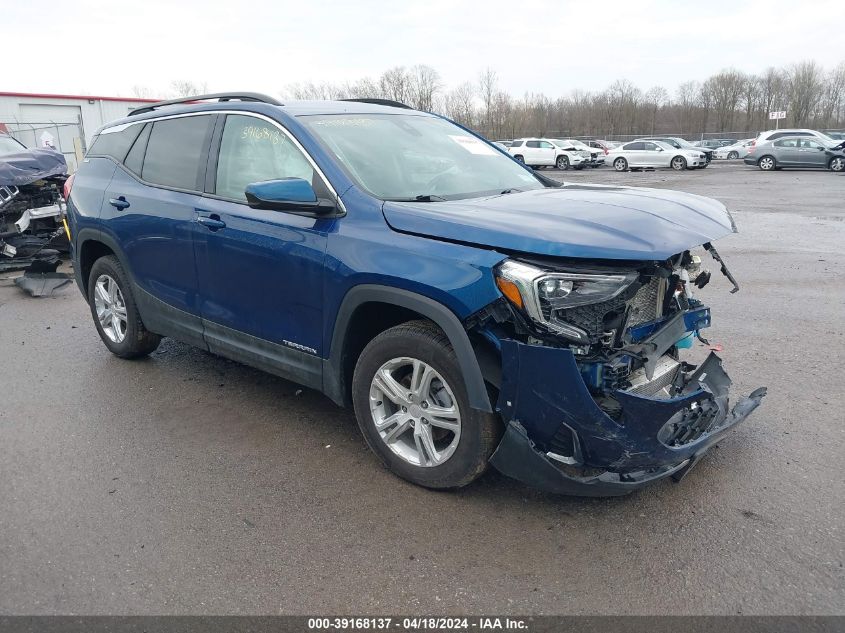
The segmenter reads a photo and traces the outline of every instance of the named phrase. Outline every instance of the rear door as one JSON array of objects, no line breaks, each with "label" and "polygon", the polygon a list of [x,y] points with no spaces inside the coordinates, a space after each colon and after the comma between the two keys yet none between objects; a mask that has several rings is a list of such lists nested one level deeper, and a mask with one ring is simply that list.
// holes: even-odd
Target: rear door
[{"label": "rear door", "polygon": [[537,165],[541,164],[540,142],[536,140],[530,140],[525,142],[525,149],[524,156],[526,164],[531,165]]},{"label": "rear door", "polygon": [[628,162],[629,166],[643,166],[644,162],[644,142],[633,142],[625,145],[624,148],[624,155]]},{"label": "rear door", "polygon": [[195,208],[201,196],[212,133],[217,114],[172,117],[145,123],[121,166],[116,169],[103,201],[103,226],[123,249],[132,276],[139,291],[136,297],[145,319],[156,322],[147,324],[151,330],[203,346],[202,327],[199,317],[198,286],[192,238],[195,228]]},{"label": "rear door", "polygon": [[779,139],[774,142],[772,147],[776,160],[779,165],[790,166],[794,166],[800,164],[801,160],[801,156],[799,145],[799,139],[794,137],[788,137]]},{"label": "rear door", "polygon": [[328,233],[338,220],[334,218],[311,218],[278,211],[253,209],[246,203],[245,186],[254,182],[294,177],[308,180],[321,198],[334,198],[334,194],[297,142],[278,124],[263,118],[244,114],[227,114],[215,138],[205,196],[193,211],[196,219],[209,218],[213,223],[196,224],[197,269],[201,294],[201,310],[206,340],[211,351],[238,358],[311,386],[319,386],[322,348],[322,318],[323,269]]},{"label": "rear door", "polygon": [[550,141],[539,141],[538,158],[538,164],[547,165],[554,165],[555,161],[555,153],[556,155],[555,147]]}]

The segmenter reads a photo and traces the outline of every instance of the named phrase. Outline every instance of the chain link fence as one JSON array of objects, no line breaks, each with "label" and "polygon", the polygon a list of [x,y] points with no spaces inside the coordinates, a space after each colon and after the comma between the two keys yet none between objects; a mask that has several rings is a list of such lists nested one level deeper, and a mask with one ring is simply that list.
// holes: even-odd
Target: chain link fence
[{"label": "chain link fence", "polygon": [[15,121],[0,121],[0,132],[5,132],[22,143],[29,148],[37,148],[50,147],[60,152],[65,156],[70,173],[74,172],[78,165],[78,161],[84,154],[86,150],[84,133],[81,122],[74,123],[50,121]]}]

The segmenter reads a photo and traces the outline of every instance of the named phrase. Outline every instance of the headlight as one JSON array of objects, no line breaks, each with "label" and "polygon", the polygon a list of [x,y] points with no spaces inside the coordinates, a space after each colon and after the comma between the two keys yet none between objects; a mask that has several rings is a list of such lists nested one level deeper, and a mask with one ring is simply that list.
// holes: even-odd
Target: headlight
[{"label": "headlight", "polygon": [[523,310],[530,318],[563,335],[580,342],[589,342],[586,332],[565,321],[565,310],[585,305],[607,301],[617,296],[637,279],[637,273],[600,274],[573,272],[550,272],[531,265],[511,260],[507,260],[496,269],[496,283],[504,295],[517,307]]}]

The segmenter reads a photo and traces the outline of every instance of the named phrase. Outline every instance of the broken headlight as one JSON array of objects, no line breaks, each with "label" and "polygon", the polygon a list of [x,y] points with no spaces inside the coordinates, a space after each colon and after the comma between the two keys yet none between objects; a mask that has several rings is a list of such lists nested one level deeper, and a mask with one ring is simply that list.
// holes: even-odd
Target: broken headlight
[{"label": "broken headlight", "polygon": [[511,302],[528,314],[530,318],[559,334],[579,342],[589,342],[589,337],[585,331],[565,321],[562,317],[561,312],[575,307],[607,301],[617,296],[637,279],[637,273],[610,273],[552,272],[527,264],[508,259],[498,267],[495,274],[498,287]]}]

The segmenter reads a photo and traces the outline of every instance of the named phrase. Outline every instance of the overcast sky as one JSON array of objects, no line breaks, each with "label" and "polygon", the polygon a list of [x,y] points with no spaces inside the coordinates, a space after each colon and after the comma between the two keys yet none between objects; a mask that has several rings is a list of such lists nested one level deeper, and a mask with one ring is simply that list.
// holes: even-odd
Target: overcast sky
[{"label": "overcast sky", "polygon": [[293,82],[340,82],[378,74],[395,65],[427,64],[438,70],[447,87],[475,78],[488,65],[496,71],[502,88],[518,96],[528,90],[558,97],[574,89],[598,90],[623,77],[644,89],[661,84],[672,92],[678,84],[691,79],[702,80],[726,66],[750,72],[812,58],[828,68],[845,59],[845,0],[634,0],[626,2],[611,0],[488,0],[480,3],[455,0],[360,0],[347,2],[240,0],[106,2],[102,0],[3,0],[3,32],[0,38],[0,91],[10,91],[131,96],[133,86],[145,86],[159,96],[175,78],[206,82],[210,91],[251,90],[276,94]]}]

